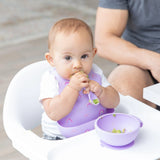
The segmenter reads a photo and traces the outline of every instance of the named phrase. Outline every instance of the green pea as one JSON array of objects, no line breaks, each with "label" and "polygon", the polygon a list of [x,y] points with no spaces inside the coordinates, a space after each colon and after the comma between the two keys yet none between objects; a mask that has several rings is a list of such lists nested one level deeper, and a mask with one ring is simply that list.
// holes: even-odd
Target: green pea
[{"label": "green pea", "polygon": [[117,133],[122,133],[122,131],[121,130],[117,130],[116,134]]},{"label": "green pea", "polygon": [[124,128],[122,131],[122,133],[125,133],[126,129]]},{"label": "green pea", "polygon": [[93,99],[93,103],[96,104],[100,103],[99,102],[99,100],[97,99]]},{"label": "green pea", "polygon": [[121,130],[116,130],[115,127],[112,131],[112,133],[125,133],[126,130],[124,128],[121,132]]},{"label": "green pea", "polygon": [[118,130],[114,129],[113,128],[112,133],[117,133],[117,131]]}]

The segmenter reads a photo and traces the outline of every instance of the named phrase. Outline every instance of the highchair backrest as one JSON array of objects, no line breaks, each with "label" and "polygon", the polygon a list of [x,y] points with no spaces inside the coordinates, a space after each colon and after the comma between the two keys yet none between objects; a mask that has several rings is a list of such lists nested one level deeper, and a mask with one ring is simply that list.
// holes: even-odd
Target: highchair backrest
[{"label": "highchair backrest", "polygon": [[21,126],[22,127],[26,130],[28,130],[32,129],[40,124],[41,119],[41,115],[43,112],[43,110],[40,103],[38,99],[39,98],[40,88],[40,83],[41,77],[44,72],[49,66],[49,64],[45,61],[40,61],[35,63],[34,63],[27,66],[20,70],[15,76],[12,80],[8,88],[5,99],[4,105],[3,116],[4,126],[7,133],[8,135],[12,127],[12,130],[17,127],[17,125]]}]

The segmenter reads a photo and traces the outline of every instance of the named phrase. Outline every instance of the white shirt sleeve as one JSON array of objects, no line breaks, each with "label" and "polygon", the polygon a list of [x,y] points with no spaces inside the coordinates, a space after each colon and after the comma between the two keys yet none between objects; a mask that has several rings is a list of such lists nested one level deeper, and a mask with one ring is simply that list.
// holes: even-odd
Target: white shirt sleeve
[{"label": "white shirt sleeve", "polygon": [[108,87],[110,84],[107,80],[103,73],[103,71],[95,64],[93,64],[92,67],[93,71],[98,74],[99,74],[102,80],[102,86],[104,87]]},{"label": "white shirt sleeve", "polygon": [[[52,66],[52,68],[45,72],[42,77],[40,85],[40,93],[39,100],[42,101],[44,99],[48,98],[52,98],[59,94],[59,89],[57,79],[56,81],[54,74],[55,76],[54,72],[55,72],[53,68]],[[46,113],[44,112],[42,115],[41,124],[43,133],[44,133],[50,136],[61,135],[61,134],[57,126],[57,122],[50,119]],[[42,107],[43,109],[43,106]]]},{"label": "white shirt sleeve", "polygon": [[55,79],[54,72],[53,70],[48,70],[50,71],[46,71],[43,75],[41,80],[40,89],[40,94],[39,99],[40,101],[46,98],[52,98],[59,94],[59,90],[58,92],[59,89],[57,80]]}]

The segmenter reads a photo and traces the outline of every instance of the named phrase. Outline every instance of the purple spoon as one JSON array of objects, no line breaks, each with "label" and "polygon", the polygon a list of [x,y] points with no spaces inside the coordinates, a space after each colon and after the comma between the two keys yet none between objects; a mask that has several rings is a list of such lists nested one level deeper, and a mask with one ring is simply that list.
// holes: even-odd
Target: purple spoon
[{"label": "purple spoon", "polygon": [[92,92],[90,91],[88,94],[89,102],[94,105],[98,105],[99,104],[99,100],[97,96]]}]

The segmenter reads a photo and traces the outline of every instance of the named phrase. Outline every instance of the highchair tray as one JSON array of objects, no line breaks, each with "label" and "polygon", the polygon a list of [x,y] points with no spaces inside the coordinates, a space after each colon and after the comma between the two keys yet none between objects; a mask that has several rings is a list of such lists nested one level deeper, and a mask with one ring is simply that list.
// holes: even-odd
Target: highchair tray
[{"label": "highchair tray", "polygon": [[132,146],[126,149],[118,150],[108,147],[103,147],[95,131],[95,130],[90,131],[80,135],[65,139],[60,141],[59,145],[55,147],[48,152],[48,156],[47,159],[50,160],[62,160],[66,159],[73,160],[80,160],[85,159],[83,160],[92,159],[97,159],[106,160],[108,156],[110,160],[116,160],[129,160],[127,159],[133,160],[137,159],[154,160],[160,157],[160,139],[159,137],[160,133],[160,129],[159,125],[160,119],[160,112],[131,97],[127,96],[122,96],[121,101],[115,112],[127,113],[132,114],[140,118],[143,122],[143,128],[141,129],[139,134],[137,138]]}]

